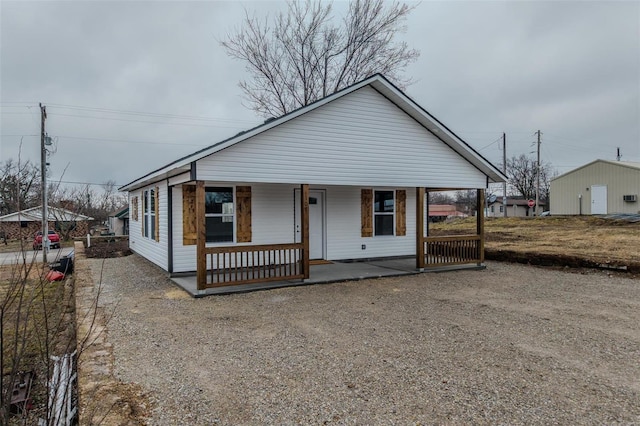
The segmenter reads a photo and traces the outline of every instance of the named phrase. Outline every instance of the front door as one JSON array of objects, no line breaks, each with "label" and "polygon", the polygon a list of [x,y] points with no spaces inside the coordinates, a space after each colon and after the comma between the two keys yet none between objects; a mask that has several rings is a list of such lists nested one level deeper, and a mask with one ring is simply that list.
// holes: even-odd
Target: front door
[{"label": "front door", "polygon": [[[325,259],[325,212],[324,205],[325,191],[321,190],[309,190],[309,237],[310,259]],[[295,243],[301,242],[301,223],[300,200],[300,190],[296,189],[294,194],[295,210]]]},{"label": "front door", "polygon": [[592,185],[591,188],[591,199],[592,203],[591,208],[591,214],[607,214],[607,186],[603,185]]}]

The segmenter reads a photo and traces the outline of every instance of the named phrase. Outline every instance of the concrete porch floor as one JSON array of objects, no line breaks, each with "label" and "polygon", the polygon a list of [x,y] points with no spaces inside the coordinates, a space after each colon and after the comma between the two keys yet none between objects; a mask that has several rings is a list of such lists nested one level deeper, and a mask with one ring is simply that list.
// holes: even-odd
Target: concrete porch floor
[{"label": "concrete porch floor", "polygon": [[[194,297],[202,297],[212,295],[219,295],[294,286],[317,284],[368,279],[375,278],[421,274],[415,267],[416,257],[412,257],[351,262],[338,262],[310,266],[310,278],[306,280],[293,280],[219,287],[198,291],[195,275],[179,276],[171,277],[172,281]],[[424,272],[440,272],[452,270],[485,268],[473,264],[427,270]]]}]

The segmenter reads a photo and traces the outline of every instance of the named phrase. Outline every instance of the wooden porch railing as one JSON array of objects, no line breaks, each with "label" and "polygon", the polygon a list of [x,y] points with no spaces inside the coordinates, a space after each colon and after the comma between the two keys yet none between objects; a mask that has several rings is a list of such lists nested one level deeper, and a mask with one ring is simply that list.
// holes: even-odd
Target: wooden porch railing
[{"label": "wooden porch railing", "polygon": [[279,281],[305,278],[303,260],[304,245],[300,243],[293,243],[289,244],[259,245],[226,247],[206,247],[204,251],[207,268],[205,288],[209,288],[274,281]]},{"label": "wooden porch railing", "polygon": [[475,263],[482,263],[484,260],[484,250],[483,237],[480,235],[461,235],[459,236],[451,236],[429,237],[424,238],[424,245],[425,267],[434,267]]}]

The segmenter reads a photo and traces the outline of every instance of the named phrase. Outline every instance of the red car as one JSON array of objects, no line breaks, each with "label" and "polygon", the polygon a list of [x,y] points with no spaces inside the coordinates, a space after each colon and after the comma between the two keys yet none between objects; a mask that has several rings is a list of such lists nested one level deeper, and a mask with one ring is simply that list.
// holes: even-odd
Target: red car
[{"label": "red car", "polygon": [[[50,248],[60,248],[60,238],[58,234],[53,230],[48,230],[48,238],[50,242]],[[33,249],[36,250],[42,249],[42,231],[38,231],[35,235],[33,245]]]}]

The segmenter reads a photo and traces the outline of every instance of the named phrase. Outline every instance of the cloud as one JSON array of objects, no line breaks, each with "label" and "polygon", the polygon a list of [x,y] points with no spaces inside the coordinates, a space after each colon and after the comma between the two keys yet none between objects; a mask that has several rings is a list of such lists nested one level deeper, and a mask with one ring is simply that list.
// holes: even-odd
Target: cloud
[{"label": "cloud", "polygon": [[[260,123],[261,119],[242,105],[242,95],[237,83],[247,77],[243,64],[228,58],[218,42],[241,24],[245,8],[258,16],[272,15],[285,8],[284,2],[22,2],[3,1],[1,18],[0,97],[2,101],[0,159],[17,158],[20,136],[25,135],[22,156],[39,162],[39,120],[37,101],[48,105],[47,132],[57,138],[57,153],[50,158],[52,178],[58,178],[68,163],[65,180],[126,183],[177,158]],[[410,14],[403,40],[423,53],[418,61],[407,68],[406,75],[416,80],[406,93],[478,149],[485,146],[507,131],[510,156],[529,152],[533,131],[542,130],[546,159],[564,171],[601,157],[613,158],[616,146],[622,146],[623,159],[640,162],[640,2],[486,2],[423,2]],[[491,160],[498,162],[502,155],[493,145],[481,152]],[[347,8],[344,3],[336,3],[334,10],[337,17]]]}]

